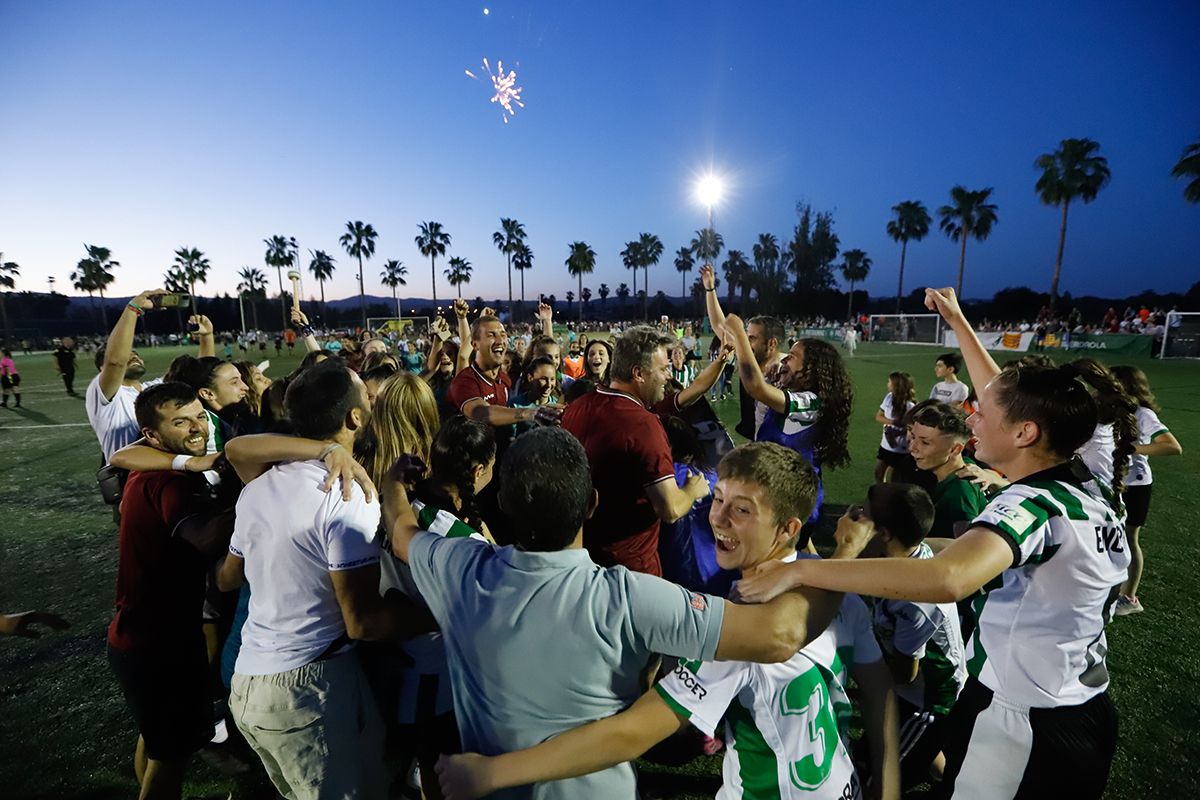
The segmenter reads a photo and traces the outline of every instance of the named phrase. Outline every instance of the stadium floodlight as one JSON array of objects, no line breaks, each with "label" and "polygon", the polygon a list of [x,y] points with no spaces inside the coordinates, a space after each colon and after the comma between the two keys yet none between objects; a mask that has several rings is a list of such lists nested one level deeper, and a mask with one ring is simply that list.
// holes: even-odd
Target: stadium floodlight
[{"label": "stadium floodlight", "polygon": [[710,209],[720,201],[724,192],[724,188],[723,181],[716,175],[709,173],[701,178],[697,183],[696,188],[696,197],[701,203]]}]

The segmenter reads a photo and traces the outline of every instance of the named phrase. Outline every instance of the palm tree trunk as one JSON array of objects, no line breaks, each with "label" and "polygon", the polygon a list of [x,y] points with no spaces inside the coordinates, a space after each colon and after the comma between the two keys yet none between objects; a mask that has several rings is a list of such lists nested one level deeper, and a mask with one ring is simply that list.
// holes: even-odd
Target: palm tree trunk
[{"label": "palm tree trunk", "polygon": [[324,279],[320,279],[319,281],[321,297],[321,304],[323,323],[327,318],[327,311],[324,292]]},{"label": "palm tree trunk", "polygon": [[457,292],[457,297],[461,299],[462,295],[461,290],[462,281],[457,281],[455,284]]},{"label": "palm tree trunk", "polygon": [[436,285],[436,255],[431,255],[431,278],[432,300],[436,313],[437,302]]},{"label": "palm tree trunk", "polygon": [[512,268],[511,261],[511,253],[506,253],[507,266],[508,288],[509,310],[511,315],[513,300],[511,273]]},{"label": "palm tree trunk", "polygon": [[397,319],[400,319],[402,316],[400,305],[398,300],[397,291],[397,287],[393,285],[393,299],[396,306],[397,314]]},{"label": "palm tree trunk", "polygon": [[901,312],[901,305],[903,293],[903,287],[906,255],[907,239],[902,239],[902,252],[899,270],[899,276],[896,300],[896,312],[898,316]]},{"label": "palm tree trunk", "polygon": [[582,311],[583,307],[582,294],[582,271],[578,275],[578,297],[579,301],[578,312],[578,321],[582,323]]},{"label": "palm tree trunk", "polygon": [[102,327],[105,332],[110,330],[107,320],[107,315],[104,295],[103,292],[103,288],[99,289],[100,301],[100,307],[102,322]]},{"label": "palm tree trunk", "polygon": [[4,298],[5,293],[0,293],[0,314],[3,318],[3,325],[5,337],[4,342],[11,347],[13,343],[10,325]]},{"label": "palm tree trunk", "polygon": [[956,294],[961,300],[965,263],[965,255],[967,232],[964,226],[960,236],[961,240],[960,251],[960,261],[956,289]]},{"label": "palm tree trunk", "polygon": [[367,315],[365,299],[364,277],[363,273],[362,258],[361,254],[357,257],[359,268],[358,276],[360,287],[360,308],[362,320],[362,326],[365,331],[367,328]]},{"label": "palm tree trunk", "polygon": [[1056,306],[1065,241],[1065,237],[1067,226],[1067,218],[1069,202],[1069,198],[1065,198],[1063,204],[1062,215],[1060,227],[1060,235],[1058,243],[1056,259],[1050,292],[1050,308],[1053,312]]},{"label": "palm tree trunk", "polygon": [[686,287],[686,279],[687,271],[681,271],[681,297],[686,301],[687,296]]},{"label": "palm tree trunk", "polygon": [[279,288],[279,293],[281,305],[281,312],[282,326],[281,330],[285,330],[288,326],[288,319],[287,304],[284,295],[284,291],[282,281],[282,269],[281,264],[277,264],[277,276]]},{"label": "palm tree trunk", "polygon": [[520,310],[523,314],[525,302],[524,270],[524,269],[519,270],[520,274],[521,292],[521,303]]},{"label": "palm tree trunk", "polygon": [[854,287],[854,282],[850,281],[848,297],[847,320],[851,320],[853,291]]},{"label": "palm tree trunk", "polygon": [[260,330],[259,322],[257,314],[257,302],[256,297],[252,294],[250,298],[251,302],[252,315],[254,326],[256,332]]}]

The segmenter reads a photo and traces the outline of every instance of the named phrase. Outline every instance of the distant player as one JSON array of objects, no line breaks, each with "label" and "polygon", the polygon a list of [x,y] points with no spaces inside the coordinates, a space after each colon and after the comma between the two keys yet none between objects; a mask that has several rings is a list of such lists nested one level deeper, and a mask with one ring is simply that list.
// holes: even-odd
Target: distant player
[{"label": "distant player", "polygon": [[934,372],[939,381],[932,387],[929,398],[952,405],[961,405],[967,400],[970,389],[966,384],[959,380],[957,374],[961,366],[961,357],[956,353],[946,353],[936,358]]}]

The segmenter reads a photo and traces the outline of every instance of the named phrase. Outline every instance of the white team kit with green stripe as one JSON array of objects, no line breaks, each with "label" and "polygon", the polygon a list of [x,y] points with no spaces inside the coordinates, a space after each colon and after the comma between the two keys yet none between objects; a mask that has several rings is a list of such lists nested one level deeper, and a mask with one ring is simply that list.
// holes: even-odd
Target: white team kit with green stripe
[{"label": "white team kit with green stripe", "polygon": [[[1167,426],[1163,424],[1155,412],[1150,408],[1139,406],[1136,412],[1136,420],[1138,435],[1137,443],[1143,445],[1150,444],[1158,437],[1169,432]],[[1130,458],[1130,468],[1125,482],[1127,486],[1151,485],[1153,480],[1147,456],[1135,453]]]},{"label": "white team kit with green stripe", "polygon": [[1109,678],[1105,662],[1107,648],[1104,630],[1121,584],[1126,578],[1130,558],[1126,543],[1123,512],[1117,509],[1107,486],[1096,481],[1078,459],[1019,480],[997,495],[971,525],[991,528],[1009,544],[1013,553],[1013,564],[984,588],[985,593],[971,603],[978,624],[968,647],[968,671],[1004,701],[1034,708],[1048,708],[1081,704],[1106,690]]},{"label": "white team kit with green stripe", "polygon": [[851,704],[846,692],[849,667],[855,663],[872,663],[882,658],[872,631],[869,612],[859,596],[847,594],[833,622],[819,637],[787,661],[771,665],[742,662],[683,662],[655,688],[668,705],[705,734],[712,736],[726,711],[726,752],[723,764],[723,782],[717,800],[790,800],[822,798],[862,798],[860,782],[847,749]]}]

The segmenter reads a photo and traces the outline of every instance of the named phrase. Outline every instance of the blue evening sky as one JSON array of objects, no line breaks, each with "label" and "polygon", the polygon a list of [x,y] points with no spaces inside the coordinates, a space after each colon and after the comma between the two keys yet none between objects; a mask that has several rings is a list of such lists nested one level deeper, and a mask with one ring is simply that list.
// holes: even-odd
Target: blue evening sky
[{"label": "blue evening sky", "polygon": [[[377,278],[384,258],[400,258],[410,269],[408,293],[429,297],[429,265],[413,244],[419,220],[440,220],[453,237],[451,254],[466,257],[476,269],[465,295],[506,296],[505,263],[490,241],[501,215],[524,222],[535,257],[525,294],[563,293],[574,286],[563,265],[571,240],[586,240],[600,256],[590,287],[631,280],[617,253],[642,230],[660,235],[668,253],[651,273],[650,291],[680,292],[670,255],[706,221],[691,185],[710,165],[731,183],[716,220],[728,246],[749,252],[760,231],[789,237],[798,199],[834,212],[843,248],[865,248],[875,264],[865,287],[873,294],[893,294],[900,249],[884,233],[892,204],[919,198],[934,212],[954,184],[993,188],[1000,221],[988,241],[968,243],[966,295],[982,297],[1011,284],[1048,289],[1060,216],[1035,198],[1033,160],[1067,137],[1094,137],[1109,160],[1114,179],[1093,205],[1072,207],[1062,288],[1077,294],[1185,289],[1200,277],[1200,207],[1186,205],[1170,170],[1187,143],[1200,137],[1200,4],[1156,3],[511,2],[45,2],[0,0],[0,251],[23,268],[18,288],[44,290],[53,274],[61,291],[86,242],[109,246],[121,263],[113,295],[155,286],[180,245],[203,249],[215,267],[204,292],[233,292],[240,265],[262,265],[264,237],[294,235],[303,249],[324,248],[339,260],[328,297],[357,293],[355,266],[336,243],[347,219],[371,222],[380,233],[376,258],[366,267],[368,292],[387,294]],[[485,85],[463,75],[485,56],[516,66],[528,105],[506,126]],[[958,248],[938,231],[909,248],[908,288],[953,282]],[[438,262],[439,296],[451,295]]]}]

